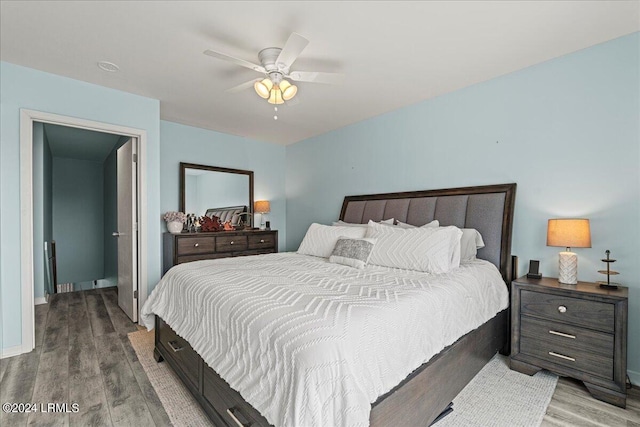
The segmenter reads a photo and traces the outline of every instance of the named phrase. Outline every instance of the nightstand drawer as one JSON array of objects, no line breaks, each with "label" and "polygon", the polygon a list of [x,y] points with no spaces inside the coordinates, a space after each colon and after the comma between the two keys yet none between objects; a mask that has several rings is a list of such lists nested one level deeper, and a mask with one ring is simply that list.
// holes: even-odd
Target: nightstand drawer
[{"label": "nightstand drawer", "polygon": [[215,251],[215,237],[189,237],[187,238],[181,238],[177,240],[177,252],[179,255],[194,254],[209,253]]},{"label": "nightstand drawer", "polygon": [[533,318],[526,316],[522,316],[521,321],[521,336],[536,340],[546,341],[550,344],[582,353],[587,352],[597,354],[608,358],[613,359],[614,337],[612,334],[605,333],[566,324]]},{"label": "nightstand drawer", "polygon": [[216,251],[220,252],[243,251],[247,249],[247,236],[236,236],[222,236],[216,238]]},{"label": "nightstand drawer", "polygon": [[520,352],[552,363],[581,371],[601,377],[607,380],[613,380],[613,358],[579,350],[569,345],[522,336],[520,339]]},{"label": "nightstand drawer", "polygon": [[535,316],[555,321],[564,322],[610,333],[614,333],[615,308],[614,304],[594,301],[526,290],[522,290],[520,295],[521,301],[521,313],[528,315]]}]

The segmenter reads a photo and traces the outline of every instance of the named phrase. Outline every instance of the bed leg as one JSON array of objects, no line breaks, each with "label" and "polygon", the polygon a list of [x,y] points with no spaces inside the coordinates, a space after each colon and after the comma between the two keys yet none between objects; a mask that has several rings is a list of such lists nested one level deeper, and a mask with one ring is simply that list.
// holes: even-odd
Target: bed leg
[{"label": "bed leg", "polygon": [[153,357],[154,355],[154,360],[158,363],[162,362],[164,359],[162,355],[160,353],[156,348],[154,348]]}]

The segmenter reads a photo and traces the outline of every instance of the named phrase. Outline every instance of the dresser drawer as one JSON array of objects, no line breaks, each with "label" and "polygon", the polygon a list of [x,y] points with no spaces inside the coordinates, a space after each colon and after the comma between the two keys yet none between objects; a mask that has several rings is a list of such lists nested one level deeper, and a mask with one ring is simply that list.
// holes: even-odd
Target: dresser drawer
[{"label": "dresser drawer", "polygon": [[177,240],[177,252],[179,256],[190,254],[198,254],[214,252],[216,245],[216,241],[215,237],[208,236],[206,237],[179,237]]},{"label": "dresser drawer", "polygon": [[566,324],[522,316],[521,321],[521,336],[537,340],[542,340],[557,346],[581,352],[589,352],[613,359],[614,337],[612,334],[605,333]]},{"label": "dresser drawer", "polygon": [[215,247],[217,252],[221,252],[242,251],[247,249],[247,236],[240,236],[236,235],[234,236],[221,236],[216,238],[216,243]]},{"label": "dresser drawer", "polygon": [[256,427],[270,425],[266,419],[256,410],[243,399],[235,390],[231,389],[223,379],[205,363],[203,371],[203,387],[202,394],[205,399],[216,411],[230,427],[246,426]]},{"label": "dresser drawer", "polygon": [[252,235],[248,235],[248,249],[253,250],[251,249],[256,249],[271,248],[275,247],[275,235],[272,233],[264,233],[266,234]]},{"label": "dresser drawer", "polygon": [[591,375],[595,375],[607,380],[613,380],[613,358],[585,351],[579,350],[571,345],[528,337],[523,335],[520,339],[520,352],[557,365],[563,366],[587,373]]},{"label": "dresser drawer", "polygon": [[176,334],[164,321],[160,320],[158,323],[160,344],[164,347],[169,356],[180,362],[181,369],[187,378],[197,390],[198,386],[199,369],[200,357],[192,348],[186,340]]},{"label": "dresser drawer", "polygon": [[594,301],[545,293],[526,290],[522,290],[520,295],[521,311],[522,314],[540,317],[554,321],[565,322],[605,332],[614,333],[615,308],[614,304]]}]

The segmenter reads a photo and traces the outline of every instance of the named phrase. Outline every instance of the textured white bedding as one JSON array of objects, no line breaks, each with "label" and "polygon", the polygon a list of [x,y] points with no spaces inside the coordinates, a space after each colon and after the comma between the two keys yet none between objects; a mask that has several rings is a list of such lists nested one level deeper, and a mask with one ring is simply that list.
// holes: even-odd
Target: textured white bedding
[{"label": "textured white bedding", "polygon": [[508,305],[507,289],[497,269],[488,262],[479,260],[461,264],[460,268],[439,275],[374,266],[358,269],[330,263],[326,259],[292,253],[274,254],[193,262],[173,267],[155,288],[142,309],[142,320],[148,329],[154,328],[153,314],[159,315],[202,356],[206,363],[218,373],[271,423],[277,426],[368,426],[371,403],[398,384],[415,369],[463,335],[484,323]]}]

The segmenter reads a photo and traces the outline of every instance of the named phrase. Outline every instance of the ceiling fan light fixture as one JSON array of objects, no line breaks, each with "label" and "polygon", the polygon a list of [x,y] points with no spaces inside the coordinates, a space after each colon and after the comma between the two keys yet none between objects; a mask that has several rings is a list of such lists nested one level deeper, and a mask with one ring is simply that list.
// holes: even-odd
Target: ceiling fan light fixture
[{"label": "ceiling fan light fixture", "polygon": [[290,100],[296,95],[297,91],[297,87],[296,85],[292,85],[289,81],[285,80],[284,80],[280,83],[279,87],[282,92],[282,97],[284,101],[288,101]]},{"label": "ceiling fan light fixture", "polygon": [[268,103],[278,105],[285,103],[282,97],[282,92],[278,86],[276,85],[271,89],[270,94],[268,101]]},{"label": "ceiling fan light fixture", "polygon": [[265,78],[265,79],[255,82],[254,87],[255,90],[257,94],[261,97],[267,100],[270,96],[270,91],[271,91],[273,87],[273,83],[272,82],[269,78]]}]

